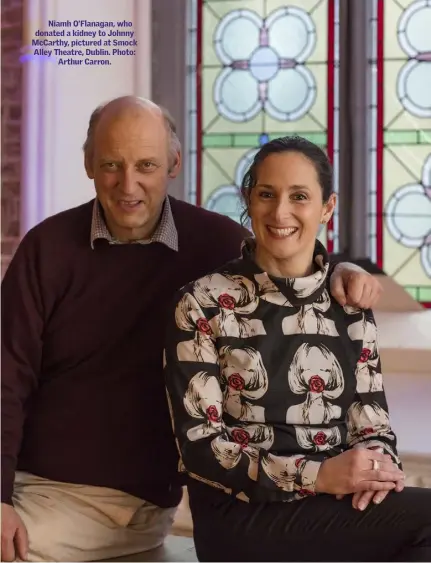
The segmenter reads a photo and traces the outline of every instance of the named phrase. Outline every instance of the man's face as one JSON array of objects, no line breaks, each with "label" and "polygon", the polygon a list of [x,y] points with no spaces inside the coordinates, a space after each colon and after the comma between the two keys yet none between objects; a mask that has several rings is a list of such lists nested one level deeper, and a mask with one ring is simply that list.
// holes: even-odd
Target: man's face
[{"label": "man's face", "polygon": [[87,175],[94,180],[97,196],[104,211],[107,225],[112,235],[119,240],[138,240],[150,237],[156,227],[167,191],[168,178],[178,175],[180,163],[180,155],[172,156],[169,150],[169,136],[161,115],[150,109],[132,107],[115,115],[102,117],[95,131],[94,148],[91,162],[86,162]]}]

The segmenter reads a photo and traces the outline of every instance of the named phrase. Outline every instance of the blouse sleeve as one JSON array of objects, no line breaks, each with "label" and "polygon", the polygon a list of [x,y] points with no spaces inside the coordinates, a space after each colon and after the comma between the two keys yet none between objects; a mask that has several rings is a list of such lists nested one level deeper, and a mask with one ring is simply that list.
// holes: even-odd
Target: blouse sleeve
[{"label": "blouse sleeve", "polygon": [[363,324],[364,328],[363,346],[361,354],[356,366],[356,390],[354,403],[350,407],[347,414],[348,431],[347,440],[349,448],[363,448],[376,449],[382,453],[390,454],[396,464],[401,466],[396,447],[397,442],[396,437],[390,425],[388,405],[384,390],[377,336],[377,329],[373,313],[369,310],[364,312]]},{"label": "blouse sleeve", "polygon": [[[289,500],[294,497],[314,494],[315,483],[321,463],[306,455],[280,456],[270,454],[261,444],[271,443],[272,427],[263,423],[243,424],[239,422],[229,425],[225,422],[223,414],[224,394],[226,390],[226,383],[221,375],[219,352],[216,345],[217,328],[213,309],[202,308],[191,293],[183,292],[176,304],[175,310],[168,320],[168,326],[165,350],[165,380],[173,428],[183,467],[189,476],[248,501],[278,501]],[[234,380],[234,374],[229,377],[231,386],[240,386],[240,379]]]}]

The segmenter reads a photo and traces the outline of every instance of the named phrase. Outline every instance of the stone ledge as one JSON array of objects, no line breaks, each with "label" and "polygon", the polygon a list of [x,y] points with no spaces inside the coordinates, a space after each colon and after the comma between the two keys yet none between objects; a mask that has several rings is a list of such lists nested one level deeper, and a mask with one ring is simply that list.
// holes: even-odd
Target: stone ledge
[{"label": "stone ledge", "polygon": [[403,468],[406,475],[406,486],[414,487],[431,488],[431,455],[400,454],[401,459],[403,464]]},{"label": "stone ledge", "polygon": [[401,312],[375,311],[375,315],[378,331],[378,337],[383,373],[425,373],[431,375],[431,310],[422,309],[418,311],[405,311]]},{"label": "stone ledge", "polygon": [[186,487],[184,487],[183,492],[183,497],[181,502],[176,513],[174,522],[172,527],[171,534],[179,536],[192,537],[193,533],[193,525],[190,511],[189,507],[188,494]]},{"label": "stone ledge", "polygon": [[171,535],[166,538],[164,545],[156,549],[127,556],[107,560],[105,561],[120,562],[195,562],[197,559],[193,541],[191,538],[182,538]]}]

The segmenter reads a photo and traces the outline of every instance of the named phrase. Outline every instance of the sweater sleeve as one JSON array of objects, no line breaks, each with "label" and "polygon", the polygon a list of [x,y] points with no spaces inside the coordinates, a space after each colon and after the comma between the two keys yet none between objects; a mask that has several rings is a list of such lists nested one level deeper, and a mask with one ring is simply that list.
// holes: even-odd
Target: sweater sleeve
[{"label": "sweater sleeve", "polygon": [[[315,483],[321,462],[308,455],[279,456],[268,452],[273,436],[273,427],[264,423],[243,423],[223,412],[223,405],[228,399],[234,411],[236,402],[240,405],[240,395],[234,392],[227,398],[229,390],[240,391],[244,382],[241,372],[230,374],[227,379],[220,365],[220,353],[217,348],[215,335],[218,331],[214,316],[208,314],[209,308],[204,311],[191,293],[184,292],[176,304],[175,313],[169,318],[165,351],[165,380],[173,428],[183,467],[189,476],[250,502],[259,501],[283,501],[314,494]],[[249,365],[244,372],[251,370]],[[253,386],[258,384],[254,379]]]},{"label": "sweater sleeve", "polygon": [[36,270],[37,255],[30,232],[21,243],[7,270],[2,283],[1,299],[2,307],[2,355],[1,359],[2,369],[1,394],[1,487],[2,502],[12,504],[12,499],[15,469],[21,445],[25,414],[26,402],[37,386],[42,354],[42,338],[43,324],[40,285]]},{"label": "sweater sleeve", "polygon": [[363,323],[364,329],[363,346],[361,354],[356,366],[356,390],[354,403],[350,407],[347,414],[348,435],[347,439],[349,448],[364,448],[376,449],[382,453],[390,454],[396,464],[401,466],[396,447],[397,441],[390,424],[388,406],[383,384],[383,379],[377,337],[377,329],[373,313],[369,310],[364,312],[364,318]]}]

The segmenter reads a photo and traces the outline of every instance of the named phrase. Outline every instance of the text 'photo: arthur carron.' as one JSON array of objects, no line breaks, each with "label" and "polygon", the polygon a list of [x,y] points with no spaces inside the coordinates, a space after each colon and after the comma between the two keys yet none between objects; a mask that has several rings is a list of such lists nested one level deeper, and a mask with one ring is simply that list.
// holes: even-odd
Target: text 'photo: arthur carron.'
[{"label": "text 'photo: arthur carron.'", "polygon": [[51,60],[59,65],[111,65],[111,58],[117,56],[132,56],[136,54],[135,48],[138,44],[132,22],[124,20],[115,22],[111,21],[91,21],[85,20],[68,20],[62,21],[48,20],[47,29],[37,29],[31,41],[31,46],[35,51],[23,55],[22,59],[40,57]]}]

